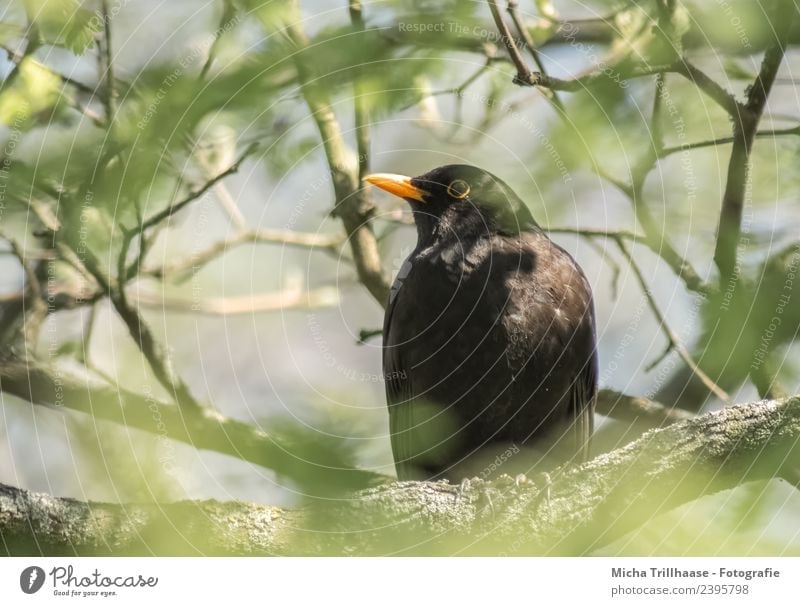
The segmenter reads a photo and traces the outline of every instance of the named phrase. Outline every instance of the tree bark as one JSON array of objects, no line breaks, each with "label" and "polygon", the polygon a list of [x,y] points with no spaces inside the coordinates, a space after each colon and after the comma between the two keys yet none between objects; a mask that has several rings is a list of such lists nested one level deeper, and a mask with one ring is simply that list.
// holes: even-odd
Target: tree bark
[{"label": "tree bark", "polygon": [[475,479],[457,487],[444,482],[397,482],[306,504],[295,511],[242,502],[188,501],[166,504],[121,504],[87,503],[0,486],[0,535],[8,554],[244,555],[507,554],[583,554],[604,546],[656,516],[689,501],[754,480],[781,478],[796,481],[800,460],[800,397],[777,401],[765,401],[732,407],[649,432],[633,443],[574,468],[564,468],[546,476],[521,480],[503,476],[491,482]]}]

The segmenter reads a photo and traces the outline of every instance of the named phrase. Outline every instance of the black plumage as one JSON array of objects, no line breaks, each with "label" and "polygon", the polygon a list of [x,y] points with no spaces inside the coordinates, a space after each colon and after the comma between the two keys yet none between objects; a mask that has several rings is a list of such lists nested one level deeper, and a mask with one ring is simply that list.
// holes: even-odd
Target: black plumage
[{"label": "black plumage", "polygon": [[[503,466],[519,448],[553,463],[586,459],[592,430],[597,370],[594,317],[590,285],[572,257],[547,237],[518,196],[502,181],[484,170],[465,165],[448,165],[414,178],[386,174],[372,175],[366,180],[410,202],[418,233],[417,245],[405,262],[392,287],[383,329],[383,361],[390,418],[391,443],[399,478],[448,478],[457,482],[467,475],[487,475],[484,470],[511,471],[512,465]],[[531,469],[530,457],[517,457],[525,460],[522,470]]]}]

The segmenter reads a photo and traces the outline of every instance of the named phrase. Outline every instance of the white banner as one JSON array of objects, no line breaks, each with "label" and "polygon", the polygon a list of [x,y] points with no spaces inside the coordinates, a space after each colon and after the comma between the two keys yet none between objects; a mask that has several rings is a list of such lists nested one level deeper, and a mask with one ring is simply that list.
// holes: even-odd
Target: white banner
[{"label": "white banner", "polygon": [[132,604],[155,603],[220,604],[278,603],[363,605],[470,604],[643,604],[798,604],[799,558],[362,558],[22,558],[0,558],[0,604]]}]

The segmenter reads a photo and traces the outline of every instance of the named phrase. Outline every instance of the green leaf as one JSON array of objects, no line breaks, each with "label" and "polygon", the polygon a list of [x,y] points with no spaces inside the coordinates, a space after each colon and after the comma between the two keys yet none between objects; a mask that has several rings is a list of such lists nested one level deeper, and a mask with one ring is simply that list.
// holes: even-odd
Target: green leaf
[{"label": "green leaf", "polygon": [[26,0],[26,11],[29,17],[37,26],[43,40],[65,46],[75,54],[79,55],[94,44],[95,34],[103,29],[103,21],[101,15],[97,12],[84,9],[78,0]]},{"label": "green leaf", "polygon": [[66,23],[63,32],[62,41],[75,55],[80,55],[89,48],[93,47],[95,40],[95,36],[103,27],[102,20],[98,14],[78,7],[69,17]]},{"label": "green leaf", "polygon": [[26,57],[17,67],[18,75],[9,86],[5,87],[0,94],[0,123],[21,129],[26,128],[31,122],[33,115],[53,107],[56,103],[61,85],[60,78],[47,69],[44,65],[30,57]]}]

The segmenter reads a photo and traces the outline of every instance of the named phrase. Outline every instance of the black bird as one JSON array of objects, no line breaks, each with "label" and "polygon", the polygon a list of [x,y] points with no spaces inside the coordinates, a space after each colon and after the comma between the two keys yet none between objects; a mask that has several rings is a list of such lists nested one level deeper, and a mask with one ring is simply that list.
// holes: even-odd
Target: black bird
[{"label": "black bird", "polygon": [[413,178],[391,174],[373,174],[364,180],[409,202],[417,229],[417,245],[403,265],[391,289],[383,330],[383,365],[390,418],[391,443],[399,479],[448,479],[459,481],[466,477],[532,469],[529,457],[516,455],[534,449],[540,462],[552,464],[586,460],[591,438],[597,377],[594,313],[590,285],[572,257],[548,238],[519,197],[503,181],[481,169],[466,165],[447,165]]}]

